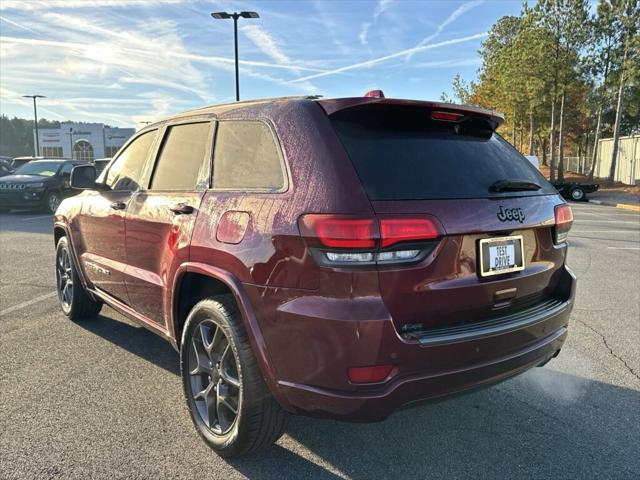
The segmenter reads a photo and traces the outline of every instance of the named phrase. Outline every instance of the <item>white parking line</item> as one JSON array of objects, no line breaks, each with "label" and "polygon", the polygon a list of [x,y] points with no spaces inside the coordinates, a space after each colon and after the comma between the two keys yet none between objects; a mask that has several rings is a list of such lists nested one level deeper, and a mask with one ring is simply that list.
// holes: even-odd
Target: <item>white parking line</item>
[{"label": "white parking line", "polygon": [[32,305],[57,295],[57,292],[54,291],[40,296],[13,306],[6,309],[0,311],[0,316],[2,316]]},{"label": "white parking line", "polygon": [[22,221],[29,221],[41,219],[46,218],[52,218],[52,216],[50,215],[40,215],[42,216],[37,216],[33,217],[23,218]]},{"label": "white parking line", "polygon": [[636,230],[571,230],[572,235],[573,234],[578,233],[640,233],[640,231]]},{"label": "white parking line", "polygon": [[585,223],[619,223],[636,225],[640,226],[640,218],[639,216],[639,221],[613,220],[605,220],[583,219],[574,219],[574,224],[576,223],[580,224]]},{"label": "white parking line", "polygon": [[640,250],[640,247],[607,247],[607,249],[622,250]]}]

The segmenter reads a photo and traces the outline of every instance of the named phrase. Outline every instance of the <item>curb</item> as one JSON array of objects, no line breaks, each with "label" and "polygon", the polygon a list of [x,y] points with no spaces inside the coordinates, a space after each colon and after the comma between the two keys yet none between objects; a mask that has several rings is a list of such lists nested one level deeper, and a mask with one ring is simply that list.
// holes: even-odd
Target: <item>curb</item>
[{"label": "curb", "polygon": [[595,200],[588,200],[588,203],[592,203],[598,205],[612,206],[613,207],[633,211],[640,212],[640,205],[629,204],[609,202],[605,201]]}]

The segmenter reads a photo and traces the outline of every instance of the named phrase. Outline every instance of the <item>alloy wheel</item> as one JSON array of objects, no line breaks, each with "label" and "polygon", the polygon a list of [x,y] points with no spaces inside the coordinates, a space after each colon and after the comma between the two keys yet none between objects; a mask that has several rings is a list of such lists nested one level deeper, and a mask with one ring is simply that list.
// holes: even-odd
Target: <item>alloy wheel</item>
[{"label": "alloy wheel", "polygon": [[68,248],[62,248],[57,252],[56,267],[56,271],[58,296],[60,301],[66,309],[70,309],[73,296],[73,276],[70,257],[69,256]]},{"label": "alloy wheel", "polygon": [[584,191],[581,189],[577,188],[571,191],[571,193],[572,199],[578,201],[578,200],[582,200],[584,196]]},{"label": "alloy wheel", "polygon": [[241,387],[236,360],[229,341],[222,329],[213,320],[205,319],[195,327],[192,336],[188,360],[188,367],[191,395],[198,414],[207,427],[215,434],[220,435],[227,433],[233,426],[238,416],[241,398]]},{"label": "alloy wheel", "polygon": [[60,204],[60,199],[57,194],[53,193],[51,194],[50,194],[47,200],[48,207],[51,213],[55,213]]}]

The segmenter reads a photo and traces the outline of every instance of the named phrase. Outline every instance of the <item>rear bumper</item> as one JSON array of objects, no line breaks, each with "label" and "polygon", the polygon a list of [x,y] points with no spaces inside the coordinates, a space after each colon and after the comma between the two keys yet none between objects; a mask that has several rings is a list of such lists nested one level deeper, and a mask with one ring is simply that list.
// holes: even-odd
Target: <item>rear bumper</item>
[{"label": "rear bumper", "polygon": [[[564,299],[545,310],[533,308],[530,316],[514,315],[506,329],[489,323],[483,331],[462,332],[454,338],[409,339],[400,337],[381,297],[370,297],[335,299],[299,293],[295,295],[285,289],[267,289],[245,286],[256,311],[256,316],[275,375],[267,380],[273,394],[283,407],[293,413],[361,422],[382,420],[395,410],[409,403],[441,397],[495,383],[545,363],[559,352],[565,340],[575,294],[576,278],[567,267],[558,271]],[[375,384],[355,384],[348,381],[348,367],[382,365],[392,364],[395,368],[385,381]]]},{"label": "rear bumper", "polygon": [[279,382],[279,387],[289,403],[296,408],[296,412],[318,417],[339,419],[354,422],[370,422],[382,420],[399,408],[411,403],[447,396],[489,385],[509,378],[548,361],[560,351],[567,334],[567,327],[563,327],[523,350],[505,357],[455,370],[396,379],[378,391],[347,393],[316,388],[306,385]]}]

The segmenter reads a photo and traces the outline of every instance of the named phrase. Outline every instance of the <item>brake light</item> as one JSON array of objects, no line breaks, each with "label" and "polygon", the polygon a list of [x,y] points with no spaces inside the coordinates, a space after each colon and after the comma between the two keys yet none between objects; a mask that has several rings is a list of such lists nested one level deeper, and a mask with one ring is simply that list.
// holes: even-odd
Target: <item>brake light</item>
[{"label": "brake light", "polygon": [[432,220],[424,218],[382,218],[380,221],[381,243],[382,248],[385,248],[396,243],[407,241],[432,240],[440,236],[440,232]]},{"label": "brake light", "polygon": [[302,217],[302,224],[305,236],[313,236],[317,238],[321,245],[326,247],[356,249],[371,249],[375,247],[378,234],[378,230],[377,223],[374,218],[355,218],[333,215],[306,215]]},{"label": "brake light", "polygon": [[573,222],[573,214],[570,206],[566,204],[562,204],[555,207],[555,243],[557,244],[566,241]]},{"label": "brake light", "polygon": [[382,90],[376,89],[377,90],[373,90],[367,91],[364,95],[364,97],[373,98],[385,98],[384,94]]},{"label": "brake light", "polygon": [[450,112],[439,111],[431,112],[431,116],[432,120],[438,120],[454,122],[460,121],[464,116],[463,114]]},{"label": "brake light", "polygon": [[[323,266],[350,266],[413,262],[423,258],[436,245],[432,242],[425,243],[438,238],[444,233],[438,222],[424,217],[412,218],[384,217],[379,219],[375,217],[357,217],[345,215],[317,214],[302,215],[299,221],[300,232],[311,248],[312,255]],[[412,242],[403,248],[405,242]]]},{"label": "brake light", "polygon": [[389,376],[393,369],[393,365],[377,365],[379,366],[359,367],[350,367],[348,370],[348,376],[350,381],[354,383],[371,383],[383,381]]}]

